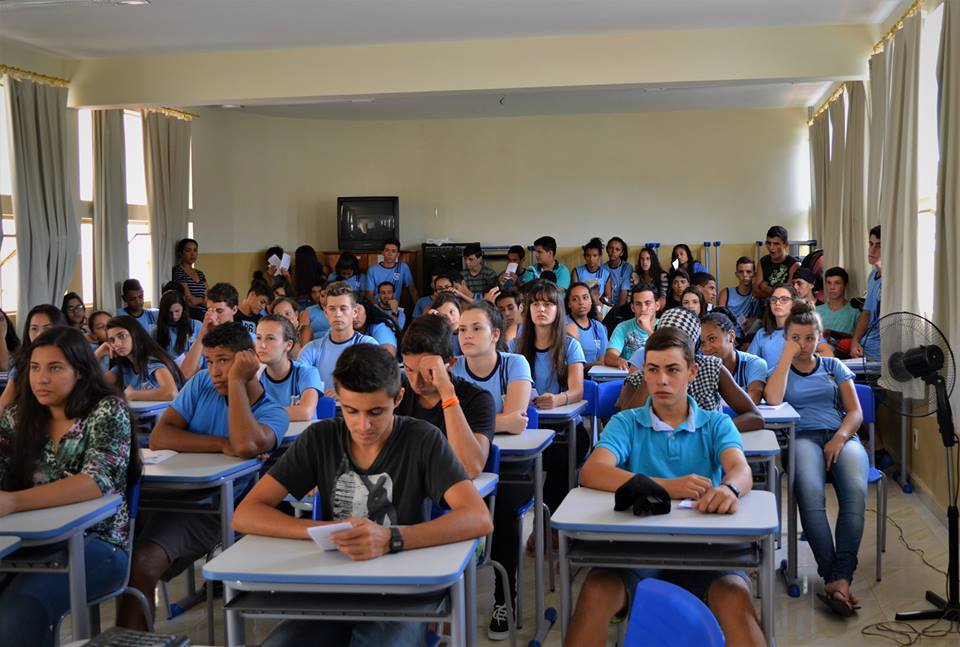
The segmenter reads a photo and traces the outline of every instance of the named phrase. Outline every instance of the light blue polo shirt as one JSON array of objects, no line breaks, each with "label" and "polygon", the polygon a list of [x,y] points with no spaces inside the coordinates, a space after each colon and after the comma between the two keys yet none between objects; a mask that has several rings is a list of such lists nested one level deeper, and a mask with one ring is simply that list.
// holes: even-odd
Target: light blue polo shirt
[{"label": "light blue polo shirt", "polygon": [[330,331],[330,324],[322,308],[318,303],[310,306],[306,309],[308,316],[314,340],[319,338]]},{"label": "light blue polo shirt", "polygon": [[616,268],[611,267],[608,261],[602,266],[606,268],[610,275],[611,285],[611,298],[615,303],[619,298],[621,292],[628,292],[631,288],[631,279],[633,268],[629,262],[621,261],[620,265]]},{"label": "light blue polo shirt", "polygon": [[616,350],[620,353],[620,357],[628,361],[638,349],[643,348],[649,336],[649,334],[637,323],[636,318],[631,318],[630,320],[624,321],[617,325],[610,337],[608,347]]},{"label": "light blue polo shirt", "polygon": [[[538,351],[536,353],[533,375],[534,384],[538,394],[552,393],[556,394],[562,391],[552,359],[550,351]],[[584,353],[578,340],[566,334],[565,341],[565,360],[567,365],[578,363],[585,363]],[[515,352],[517,345],[516,338],[509,343],[510,350]]]},{"label": "light blue polo shirt", "polygon": [[742,448],[740,434],[729,416],[719,411],[706,411],[699,408],[692,397],[687,396],[689,414],[686,421],[674,430],[657,418],[652,409],[652,398],[642,407],[616,413],[605,426],[597,446],[605,448],[615,456],[619,468],[657,478],[678,478],[692,473],[710,478],[716,487],[722,482],[722,452],[731,447]]},{"label": "light blue polo shirt", "polygon": [[880,337],[879,328],[873,327],[880,318],[882,283],[882,277],[877,277],[877,271],[874,267],[868,278],[868,286],[866,298],[862,310],[870,312],[870,317],[867,332],[861,341],[866,359],[876,361],[880,361]]},{"label": "light blue polo shirt", "polygon": [[344,350],[348,347],[359,343],[380,344],[376,339],[355,331],[352,336],[343,342],[334,342],[331,338],[329,333],[318,339],[313,340],[303,347],[297,360],[303,364],[315,367],[319,372],[319,376],[325,388],[334,388],[333,374],[337,361]]},{"label": "light blue polo shirt", "polygon": [[406,263],[398,261],[393,267],[388,268],[383,266],[382,263],[378,263],[368,268],[366,274],[366,290],[376,295],[378,285],[384,282],[389,282],[393,285],[396,298],[400,298],[404,287],[411,287],[415,284],[409,267]]},{"label": "light blue polo shirt", "polygon": [[418,299],[415,305],[412,313],[412,317],[415,318],[420,316],[430,308],[434,298],[431,294],[427,296],[424,296]]},{"label": "light blue polo shirt", "polygon": [[388,344],[396,348],[398,344],[396,335],[390,327],[384,323],[375,323],[369,329],[369,336],[373,337],[377,342],[379,344],[384,345]]},{"label": "light blue polo shirt", "polygon": [[318,398],[323,396],[324,387],[316,368],[298,361],[292,361],[290,371],[282,380],[273,380],[264,369],[260,376],[260,382],[268,396],[275,402],[283,406],[291,406],[297,404],[305,390],[313,389],[318,393]]},{"label": "light blue polo shirt", "polygon": [[159,312],[157,309],[148,308],[144,308],[139,317],[134,316],[128,312],[126,306],[117,310],[117,316],[132,316],[148,333],[152,333],[154,327],[155,327],[158,320]]},{"label": "light blue polo shirt", "polygon": [[567,316],[566,321],[568,324],[572,323],[577,328],[577,338],[580,343],[586,363],[592,363],[602,361],[604,355],[608,344],[607,333],[606,329],[600,321],[592,318],[588,319],[589,325],[585,328],[580,327],[571,317]]},{"label": "light blue polo shirt", "polygon": [[[171,328],[169,332],[169,340],[165,349],[171,357],[175,358],[187,353],[199,334],[202,324],[198,320],[191,319],[191,332],[187,339],[182,353],[178,354],[175,351],[177,339],[177,333],[176,329]],[[156,341],[156,328],[151,334]]]},{"label": "light blue polo shirt", "polygon": [[[596,272],[592,272],[584,265],[580,265],[575,268],[578,280],[586,284],[590,287],[596,286],[599,290],[600,296],[603,296],[606,284],[611,279],[609,269],[604,265],[600,265]],[[611,290],[611,298],[613,298],[613,294]]]},{"label": "light blue polo shirt", "polygon": [[762,357],[769,367],[776,367],[783,352],[785,344],[784,328],[778,328],[770,333],[766,332],[765,328],[761,328],[756,333],[747,351],[750,354]]},{"label": "light blue polo shirt", "polygon": [[365,275],[361,273],[362,274],[355,274],[349,278],[339,278],[334,274],[330,274],[327,283],[342,282],[346,284],[358,295],[365,289],[366,283],[366,279]]},{"label": "light blue polo shirt", "polygon": [[732,374],[736,382],[742,389],[746,390],[749,385],[755,381],[759,381],[763,383],[767,382],[768,366],[764,359],[755,355],[738,350],[736,351],[737,363],[735,368]]},{"label": "light blue polo shirt", "polygon": [[451,371],[452,375],[462,378],[489,392],[493,397],[498,415],[503,412],[503,402],[509,384],[516,381],[524,381],[533,383],[529,364],[524,356],[513,353],[499,352],[497,362],[492,372],[486,376],[479,376],[472,373],[468,367],[466,358],[462,356],[457,357],[457,361]]},{"label": "light blue polo shirt", "polygon": [[130,387],[137,391],[160,388],[160,385],[155,375],[158,370],[166,367],[163,363],[155,360],[149,360],[146,371],[142,374],[135,372],[131,364],[127,360],[113,367],[111,371],[120,378],[120,390]]},{"label": "light blue polo shirt", "polygon": [[[839,390],[839,385],[855,378],[854,373],[837,358],[829,357],[822,357],[818,355],[816,367],[809,374],[803,374],[791,365],[783,400],[791,404],[800,416],[796,426],[797,431],[830,429],[834,430],[838,429],[846,413]],[[770,374],[776,369],[775,365]]]},{"label": "light blue polo shirt", "polygon": [[[207,370],[201,370],[190,379],[186,383],[171,406],[178,413],[187,421],[187,430],[193,433],[229,438],[228,419],[229,410],[226,398],[218,393],[214,386]],[[280,445],[289,424],[289,418],[284,408],[265,394],[250,407],[257,422],[270,428],[275,435],[275,447]]]}]

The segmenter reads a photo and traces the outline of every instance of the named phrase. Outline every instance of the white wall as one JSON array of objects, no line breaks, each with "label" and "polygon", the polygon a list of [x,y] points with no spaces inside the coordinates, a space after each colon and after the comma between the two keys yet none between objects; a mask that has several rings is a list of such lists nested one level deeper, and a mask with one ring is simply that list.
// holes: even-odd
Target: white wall
[{"label": "white wall", "polygon": [[405,247],[416,246],[426,238],[443,237],[497,244],[528,242],[545,233],[554,235],[562,247],[581,244],[591,236],[620,235],[630,241],[719,240],[742,243],[762,238],[769,223],[785,224],[795,239],[807,237],[809,197],[805,110],[784,109],[418,121],[360,122],[286,119],[207,109],[193,125],[194,218],[204,252],[250,252],[278,243],[287,246],[308,243],[319,249],[336,249],[335,206],[338,195],[399,195],[401,208],[401,238]]}]

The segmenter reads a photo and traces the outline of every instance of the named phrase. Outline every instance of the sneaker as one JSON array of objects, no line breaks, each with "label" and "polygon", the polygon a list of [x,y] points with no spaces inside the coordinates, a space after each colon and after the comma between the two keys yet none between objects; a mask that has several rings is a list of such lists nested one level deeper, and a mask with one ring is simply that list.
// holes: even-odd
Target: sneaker
[{"label": "sneaker", "polygon": [[487,633],[489,639],[495,641],[500,641],[509,638],[510,633],[509,629],[507,608],[505,604],[495,604],[493,610]]}]

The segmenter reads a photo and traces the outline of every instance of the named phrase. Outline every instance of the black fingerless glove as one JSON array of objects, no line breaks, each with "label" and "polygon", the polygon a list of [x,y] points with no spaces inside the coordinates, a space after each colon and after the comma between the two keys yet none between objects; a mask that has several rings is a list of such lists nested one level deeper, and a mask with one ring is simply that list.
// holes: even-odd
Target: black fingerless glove
[{"label": "black fingerless glove", "polygon": [[669,495],[663,487],[647,476],[642,474],[636,474],[616,490],[614,510],[621,511],[632,509],[634,515],[641,516],[668,514],[672,508]]}]

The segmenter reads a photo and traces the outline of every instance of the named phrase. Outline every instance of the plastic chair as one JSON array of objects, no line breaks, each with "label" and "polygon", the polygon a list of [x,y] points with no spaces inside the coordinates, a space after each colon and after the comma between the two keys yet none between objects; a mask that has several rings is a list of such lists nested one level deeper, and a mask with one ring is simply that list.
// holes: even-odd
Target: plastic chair
[{"label": "plastic chair", "polygon": [[539,413],[535,406],[530,405],[527,410],[527,415],[528,419],[527,428],[530,429],[539,429]]},{"label": "plastic chair", "polygon": [[588,379],[584,379],[583,384],[583,399],[589,403],[588,407],[584,410],[584,415],[591,418],[591,429],[594,439],[594,445],[598,434],[598,423],[599,419],[598,406],[598,398],[599,384],[595,381]]},{"label": "plastic chair", "polygon": [[699,647],[725,647],[725,638],[717,621],[710,609],[694,595],[679,586],[653,578],[647,578],[638,583],[634,596],[625,639],[623,643],[624,647],[650,647],[664,645],[695,645]]},{"label": "plastic chair", "polygon": [[318,399],[316,410],[316,415],[318,420],[328,419],[336,417],[336,400],[330,397],[323,396]]},{"label": "plastic chair", "polygon": [[856,393],[863,413],[863,424],[868,428],[868,453],[869,459],[868,484],[876,485],[877,498],[876,503],[877,532],[876,539],[877,544],[876,553],[876,580],[881,581],[882,555],[886,548],[887,489],[886,484],[886,474],[875,467],[874,458],[876,411],[873,390],[866,384],[855,384]]},{"label": "plastic chair", "polygon": [[596,429],[594,444],[599,441],[599,434],[602,429],[603,425],[602,421],[611,417],[617,413],[616,404],[625,381],[624,379],[617,379],[599,383],[596,395],[597,400],[596,404],[599,423]]}]

